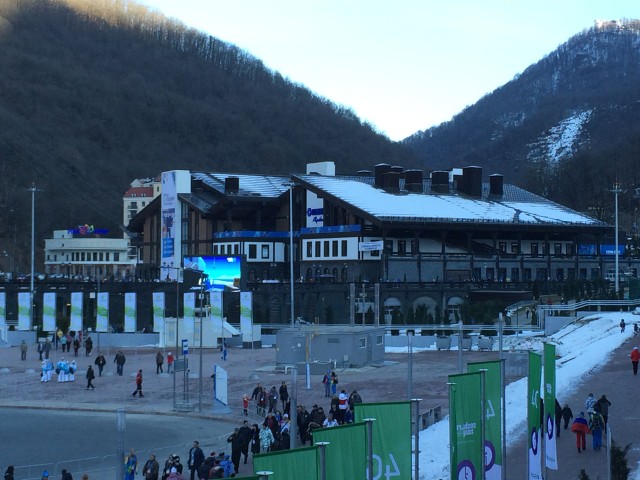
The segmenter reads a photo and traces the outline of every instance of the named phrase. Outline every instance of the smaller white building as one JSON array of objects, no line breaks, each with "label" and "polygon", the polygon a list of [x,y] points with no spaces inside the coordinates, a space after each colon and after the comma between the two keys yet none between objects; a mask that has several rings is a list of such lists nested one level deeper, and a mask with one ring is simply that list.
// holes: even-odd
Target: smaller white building
[{"label": "smaller white building", "polygon": [[123,279],[135,275],[135,270],[139,260],[136,250],[130,246],[130,239],[116,238],[107,238],[100,236],[107,232],[96,230],[91,226],[86,225],[70,230],[54,230],[53,238],[45,239],[45,273],[54,278],[71,278],[84,280],[105,279]]}]

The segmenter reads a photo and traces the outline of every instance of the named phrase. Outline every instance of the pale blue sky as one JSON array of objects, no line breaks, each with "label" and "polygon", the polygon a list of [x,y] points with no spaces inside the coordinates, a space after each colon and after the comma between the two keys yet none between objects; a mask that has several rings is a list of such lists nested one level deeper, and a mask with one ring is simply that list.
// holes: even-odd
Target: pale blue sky
[{"label": "pale blue sky", "polygon": [[155,7],[167,15],[237,46],[262,60],[266,66],[336,103],[349,107],[362,119],[393,140],[398,140],[447,120],[491,91],[504,84],[578,33],[592,26],[595,19],[640,18],[640,2],[632,0],[307,0],[143,0],[142,3]]}]

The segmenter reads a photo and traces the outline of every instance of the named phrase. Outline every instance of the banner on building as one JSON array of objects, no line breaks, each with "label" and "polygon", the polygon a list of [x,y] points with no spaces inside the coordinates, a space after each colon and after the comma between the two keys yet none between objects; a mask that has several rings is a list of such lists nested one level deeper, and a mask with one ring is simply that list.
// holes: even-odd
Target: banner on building
[{"label": "banner on building", "polygon": [[240,320],[241,332],[243,336],[243,339],[247,339],[248,341],[253,342],[253,333],[252,329],[253,321],[252,292],[240,292]]},{"label": "banner on building", "polygon": [[485,480],[503,480],[504,424],[504,385],[503,381],[504,369],[504,360],[484,362],[474,362],[468,364],[468,372],[474,372],[485,371],[485,399],[486,403],[485,430]]},{"label": "banner on building", "polygon": [[45,292],[43,295],[43,306],[42,311],[43,331],[48,332],[56,332],[56,292]]},{"label": "banner on building", "polygon": [[540,426],[541,421],[540,402],[541,368],[541,355],[529,351],[528,402],[527,414],[528,420],[528,480],[542,480],[541,453],[542,443],[540,437]]},{"label": "banner on building", "polygon": [[367,418],[376,418],[372,425],[373,437],[373,478],[386,478],[393,477],[399,480],[412,480],[412,457],[411,402],[392,402],[390,403],[371,403],[355,404],[355,422],[362,422]]},{"label": "banner on building", "polygon": [[555,348],[554,344],[544,343],[544,396],[545,442],[545,464],[547,468],[557,470],[558,466],[556,438],[555,410],[556,396]]},{"label": "banner on building", "polygon": [[286,450],[254,455],[253,462],[254,474],[261,471],[270,471],[274,473],[269,476],[269,480],[287,480],[294,479],[315,480],[319,480],[318,464],[319,466],[318,453],[318,446],[297,448],[293,450]]},{"label": "banner on building", "polygon": [[450,426],[450,468],[452,480],[465,479],[483,479],[485,450],[484,421],[485,416],[484,371],[449,376]]},{"label": "banner on building", "polygon": [[183,297],[184,305],[184,313],[183,318],[184,334],[191,337],[194,333],[195,327],[195,303],[196,297],[195,292],[186,292]]},{"label": "banner on building", "polygon": [[153,292],[152,296],[153,314],[153,332],[159,332],[164,331],[165,309],[165,292]]},{"label": "banner on building", "polygon": [[6,293],[4,292],[0,292],[0,327],[4,327],[6,324]]},{"label": "banner on building", "polygon": [[[353,423],[331,428],[316,429],[313,433],[313,440],[315,444],[319,442],[330,442],[325,448],[326,458],[330,460],[326,462],[326,478],[335,479],[366,479],[367,455],[366,423]],[[381,478],[389,478],[383,474]],[[374,469],[376,468],[374,459]]]},{"label": "banner on building", "polygon": [[83,327],[83,292],[71,292],[71,299],[70,324],[69,329],[73,331],[81,331]]},{"label": "banner on building", "polygon": [[124,327],[126,333],[134,332],[136,332],[137,320],[137,306],[136,304],[137,300],[135,292],[125,292],[124,319],[125,323]]},{"label": "banner on building", "polygon": [[177,281],[178,277],[178,264],[176,261],[176,247],[175,243],[176,237],[176,230],[180,228],[177,222],[177,211],[178,205],[176,181],[176,171],[170,171],[166,172],[162,172],[161,183],[162,187],[161,196],[161,257],[162,267],[169,267],[161,269],[162,279]]},{"label": "banner on building", "polygon": [[31,318],[30,314],[31,298],[31,292],[18,292],[18,330],[23,331],[31,329]]},{"label": "banner on building", "polygon": [[97,305],[96,328],[96,332],[102,332],[100,333],[108,332],[109,322],[109,292],[99,292],[97,296]]}]

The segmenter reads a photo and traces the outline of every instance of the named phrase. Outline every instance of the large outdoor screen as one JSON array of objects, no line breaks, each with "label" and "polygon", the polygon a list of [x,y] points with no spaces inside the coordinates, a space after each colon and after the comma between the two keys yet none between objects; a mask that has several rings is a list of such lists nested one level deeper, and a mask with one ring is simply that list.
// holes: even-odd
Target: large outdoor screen
[{"label": "large outdoor screen", "polygon": [[236,289],[240,288],[242,269],[242,256],[200,256],[198,257],[184,257],[184,269],[196,270],[202,272],[206,275],[205,286],[206,290],[217,289],[223,289],[227,288]]}]

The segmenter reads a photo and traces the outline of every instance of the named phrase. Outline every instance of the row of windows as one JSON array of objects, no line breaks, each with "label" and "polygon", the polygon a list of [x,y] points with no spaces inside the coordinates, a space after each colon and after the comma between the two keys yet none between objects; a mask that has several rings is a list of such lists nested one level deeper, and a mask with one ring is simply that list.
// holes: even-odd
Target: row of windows
[{"label": "row of windows", "polygon": [[[114,262],[120,261],[120,252],[113,252],[113,256],[110,252],[71,252],[71,261],[76,262],[83,262],[87,261],[100,262],[110,262],[112,256]],[[47,254],[47,261],[54,261],[58,261],[58,255],[54,254],[52,259],[50,254]],[[69,261],[69,255],[67,254],[64,261]]]},{"label": "row of windows", "polygon": [[[248,246],[247,259],[258,259],[258,247],[260,247],[260,259],[266,260],[270,259],[270,245],[262,244],[263,245],[249,244]],[[239,244],[213,245],[213,255],[240,255]]]},{"label": "row of windows", "polygon": [[[407,250],[407,241],[403,240],[397,240],[397,250],[393,250],[394,244],[394,240],[385,240],[385,251],[389,254],[394,254],[399,256],[419,254],[419,244],[417,240],[411,240],[409,244],[409,250]],[[540,254],[545,255],[549,254],[550,244],[544,242],[540,243],[536,242],[531,242],[529,248],[529,254],[535,256]],[[558,242],[552,244],[552,255],[563,255],[563,243]],[[521,249],[519,242],[511,242],[509,246],[510,248],[509,253],[514,254],[525,253]],[[574,245],[566,242],[564,254],[571,256],[574,255]],[[498,251],[503,254],[507,253],[507,242],[498,242]]]},{"label": "row of windows", "polygon": [[343,257],[348,257],[348,248],[347,240],[318,240],[314,241],[306,241],[306,258],[320,258]]}]

